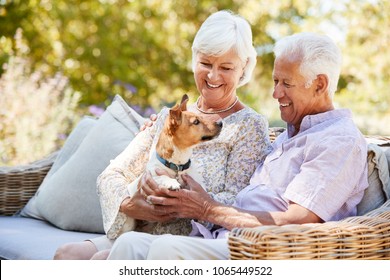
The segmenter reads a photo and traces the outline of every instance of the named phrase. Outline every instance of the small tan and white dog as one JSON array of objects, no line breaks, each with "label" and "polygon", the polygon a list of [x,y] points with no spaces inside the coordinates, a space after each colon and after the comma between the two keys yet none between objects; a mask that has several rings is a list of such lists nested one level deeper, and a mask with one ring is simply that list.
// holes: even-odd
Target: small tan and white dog
[{"label": "small tan and white dog", "polygon": [[[198,174],[196,166],[192,163],[190,159],[193,149],[196,145],[213,139],[218,136],[222,128],[222,122],[217,122],[208,120],[192,112],[187,111],[186,105],[189,97],[185,94],[182,98],[181,102],[170,109],[157,143],[155,151],[151,151],[150,159],[147,164],[146,169],[151,172],[154,179],[159,185],[172,190],[177,190],[184,186],[181,177],[182,174],[188,174],[203,186],[203,178]],[[128,217],[120,233],[134,230],[136,226],[136,220]],[[128,191],[131,197],[137,190],[141,176],[128,186]],[[158,177],[155,171],[157,168],[165,170],[170,176],[163,175]],[[150,228],[149,226],[145,227],[142,228]]]}]

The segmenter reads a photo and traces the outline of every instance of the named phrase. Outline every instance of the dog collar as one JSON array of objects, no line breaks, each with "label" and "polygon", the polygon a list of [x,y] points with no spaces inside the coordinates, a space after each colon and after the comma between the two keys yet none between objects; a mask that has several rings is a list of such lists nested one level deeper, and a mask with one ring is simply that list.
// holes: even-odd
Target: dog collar
[{"label": "dog collar", "polygon": [[177,172],[185,170],[189,168],[191,164],[191,160],[190,160],[186,163],[182,165],[178,165],[174,163],[168,161],[163,158],[157,153],[156,152],[156,156],[159,161],[165,166]]}]

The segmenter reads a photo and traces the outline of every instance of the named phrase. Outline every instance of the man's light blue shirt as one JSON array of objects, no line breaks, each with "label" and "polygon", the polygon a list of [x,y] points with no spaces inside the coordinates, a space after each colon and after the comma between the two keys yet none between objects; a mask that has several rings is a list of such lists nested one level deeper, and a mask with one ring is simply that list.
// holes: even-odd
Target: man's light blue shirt
[{"label": "man's light blue shirt", "polygon": [[252,211],[286,211],[291,202],[296,203],[312,211],[324,221],[337,220],[350,216],[356,215],[356,207],[363,197],[364,191],[368,186],[367,171],[367,144],[363,136],[354,123],[349,109],[337,109],[328,112],[307,116],[302,120],[300,131],[293,137],[294,132],[291,126],[277,138],[273,144],[273,149],[264,162],[256,170],[252,177],[249,185],[239,193],[234,206]]}]

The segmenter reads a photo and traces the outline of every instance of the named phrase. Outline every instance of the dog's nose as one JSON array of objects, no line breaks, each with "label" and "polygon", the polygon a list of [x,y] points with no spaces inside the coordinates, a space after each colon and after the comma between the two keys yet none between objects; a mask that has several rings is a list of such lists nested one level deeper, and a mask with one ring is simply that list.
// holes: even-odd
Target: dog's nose
[{"label": "dog's nose", "polygon": [[217,125],[218,126],[221,128],[223,127],[223,125],[222,121],[219,121],[216,123]]}]

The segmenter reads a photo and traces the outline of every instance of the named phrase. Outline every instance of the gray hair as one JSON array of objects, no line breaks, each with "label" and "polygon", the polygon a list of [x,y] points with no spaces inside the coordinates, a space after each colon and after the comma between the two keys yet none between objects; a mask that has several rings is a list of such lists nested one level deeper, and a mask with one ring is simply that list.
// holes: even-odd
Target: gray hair
[{"label": "gray hair", "polygon": [[320,74],[325,74],[328,78],[328,92],[331,98],[336,91],[341,69],[342,57],[340,49],[336,45],[328,36],[312,33],[300,33],[285,37],[276,42],[274,49],[275,59],[281,57],[289,59],[289,61],[300,61],[300,72],[306,79],[305,87],[310,87],[314,79]]},{"label": "gray hair", "polygon": [[244,18],[229,11],[223,10],[212,14],[206,19],[195,36],[192,47],[192,70],[195,71],[197,53],[200,53],[211,56],[220,56],[228,52],[229,50],[234,49],[245,66],[243,75],[238,84],[239,87],[249,82],[256,64],[256,58],[257,54],[252,41],[252,33],[250,25]]}]

